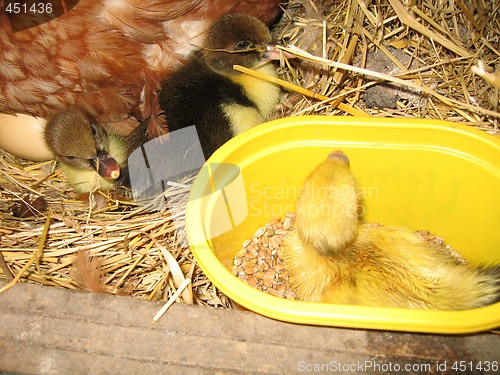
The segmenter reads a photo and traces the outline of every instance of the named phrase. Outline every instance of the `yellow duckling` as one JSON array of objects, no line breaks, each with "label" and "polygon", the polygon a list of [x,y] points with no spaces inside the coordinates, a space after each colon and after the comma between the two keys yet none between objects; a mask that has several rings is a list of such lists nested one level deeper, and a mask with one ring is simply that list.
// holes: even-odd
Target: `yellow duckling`
[{"label": "yellow duckling", "polygon": [[71,108],[58,113],[47,122],[44,132],[45,141],[50,150],[56,155],[68,180],[75,188],[78,193],[87,193],[99,190],[108,190],[114,188],[117,180],[121,174],[121,167],[126,161],[126,145],[122,137],[108,133],[87,114],[76,108]]},{"label": "yellow duckling", "polygon": [[351,173],[347,156],[342,151],[335,151],[311,173],[300,190],[296,210],[296,219],[294,228],[285,241],[285,264],[291,276],[292,285],[300,299],[304,301],[388,307],[446,310],[470,309],[494,303],[500,300],[500,266],[484,267],[474,267],[461,261],[431,244],[420,235],[409,229],[388,226],[378,227],[358,223],[359,198],[354,178]]}]

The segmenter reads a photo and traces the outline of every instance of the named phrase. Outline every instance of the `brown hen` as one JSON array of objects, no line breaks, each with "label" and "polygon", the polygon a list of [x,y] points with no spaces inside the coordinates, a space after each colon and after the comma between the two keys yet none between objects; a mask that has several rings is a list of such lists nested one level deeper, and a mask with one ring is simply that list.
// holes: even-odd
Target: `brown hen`
[{"label": "brown hen", "polygon": [[210,24],[222,15],[231,12],[253,14],[268,24],[273,22],[279,13],[279,0],[169,0],[165,1],[145,0],[94,0],[66,1],[72,7],[60,17],[30,28],[18,27],[31,21],[25,13],[16,15],[5,11],[8,1],[0,0],[0,113],[14,114],[19,113],[46,118],[70,106],[77,105],[111,130],[121,134],[127,134],[137,125],[137,121],[151,116],[148,132],[151,136],[162,134],[165,129],[159,108],[157,93],[161,82],[198,46]]}]

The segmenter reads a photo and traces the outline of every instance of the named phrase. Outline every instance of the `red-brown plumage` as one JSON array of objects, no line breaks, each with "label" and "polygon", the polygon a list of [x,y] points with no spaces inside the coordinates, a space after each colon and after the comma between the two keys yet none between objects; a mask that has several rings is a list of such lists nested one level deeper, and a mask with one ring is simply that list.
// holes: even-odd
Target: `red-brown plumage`
[{"label": "red-brown plumage", "polygon": [[[279,0],[182,0],[171,1],[136,0],[80,0],[73,9],[59,18],[25,30],[13,32],[9,17],[3,10],[0,14],[0,113],[22,113],[45,118],[71,105],[77,105],[89,113],[102,123],[122,134],[127,133],[137,124],[137,120],[153,114],[149,132],[156,135],[162,131],[156,92],[160,83],[193,50],[212,21],[229,12],[240,12],[256,15],[269,24],[275,19],[279,12]],[[4,1],[0,0],[1,8]]]}]

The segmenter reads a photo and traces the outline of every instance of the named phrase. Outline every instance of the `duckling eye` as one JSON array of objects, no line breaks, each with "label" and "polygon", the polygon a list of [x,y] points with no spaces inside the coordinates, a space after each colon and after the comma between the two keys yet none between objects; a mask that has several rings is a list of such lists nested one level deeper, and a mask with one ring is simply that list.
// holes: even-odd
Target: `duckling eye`
[{"label": "duckling eye", "polygon": [[246,50],[250,49],[254,47],[254,43],[250,41],[246,40],[242,41],[240,41],[235,44],[234,49],[237,50]]},{"label": "duckling eye", "polygon": [[91,122],[91,126],[90,126],[93,137],[96,138],[97,136],[97,132],[96,125],[92,123]]},{"label": "duckling eye", "polygon": [[64,162],[75,165],[76,164],[79,162],[77,157],[69,155],[59,155],[59,159]]}]

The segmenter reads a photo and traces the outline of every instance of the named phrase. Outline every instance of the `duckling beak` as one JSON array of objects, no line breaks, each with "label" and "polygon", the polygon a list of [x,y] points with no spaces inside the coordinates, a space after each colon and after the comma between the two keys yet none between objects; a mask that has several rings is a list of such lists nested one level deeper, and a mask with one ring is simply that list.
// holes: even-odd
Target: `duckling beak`
[{"label": "duckling beak", "polygon": [[97,156],[89,160],[92,166],[101,177],[108,179],[116,179],[120,176],[121,172],[120,167],[117,161],[106,152],[104,151],[97,151]]},{"label": "duckling beak", "polygon": [[294,58],[295,56],[278,48],[278,44],[273,43],[269,43],[264,46],[265,47],[265,51],[262,57],[264,61],[280,60],[282,56],[286,58]]}]

